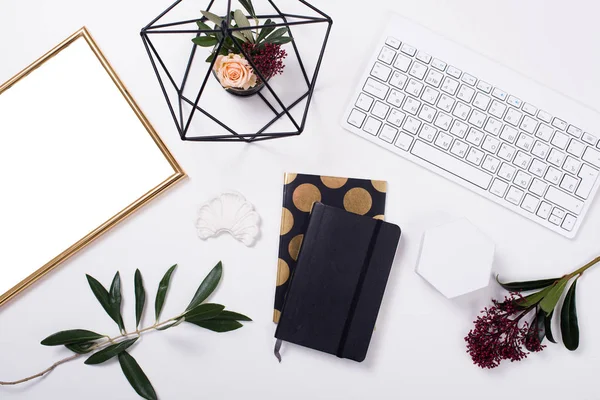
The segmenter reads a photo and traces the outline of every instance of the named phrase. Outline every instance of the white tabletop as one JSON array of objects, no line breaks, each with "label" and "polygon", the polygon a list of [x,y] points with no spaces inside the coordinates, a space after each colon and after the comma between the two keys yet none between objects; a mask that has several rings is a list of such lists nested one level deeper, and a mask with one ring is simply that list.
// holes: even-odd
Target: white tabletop
[{"label": "white tabletop", "polygon": [[[179,140],[139,37],[139,29],[168,5],[169,1],[147,1],[3,0],[0,6],[0,81],[4,81],[85,24],[190,178],[149,204],[0,310],[0,380],[13,380],[35,373],[69,354],[65,349],[42,347],[39,340],[58,330],[80,328],[116,334],[116,327],[104,313],[86,284],[86,272],[108,285],[115,271],[120,269],[124,282],[124,318],[131,327],[133,319],[133,274],[136,268],[143,270],[150,303],[163,272],[174,263],[179,264],[163,314],[174,315],[186,306],[202,278],[219,259],[225,264],[224,280],[212,299],[255,319],[238,331],[219,335],[187,324],[165,332],[148,334],[132,351],[162,399],[212,398],[315,399],[503,399],[509,397],[598,399],[596,379],[600,357],[600,322],[597,311],[600,271],[591,271],[579,282],[578,301],[582,345],[574,354],[555,344],[523,361],[486,372],[472,365],[463,340],[479,310],[501,292],[495,287],[448,301],[414,273],[423,227],[445,218],[466,217],[497,243],[494,271],[509,279],[561,276],[599,253],[600,207],[597,199],[576,239],[571,242],[343,130],[338,123],[356,78],[362,71],[361,57],[380,33],[390,8],[591,106],[599,110],[600,58],[595,41],[600,33],[597,17],[600,7],[591,0],[480,1],[476,0],[356,1],[332,0],[317,2],[335,21],[305,132],[298,137],[248,145],[227,143],[196,144]],[[361,364],[291,345],[284,346],[283,363],[278,364],[272,353],[274,328],[272,314],[281,208],[282,175],[285,171],[382,179],[389,181],[386,219],[400,225],[404,233],[366,362]],[[79,360],[62,366],[42,380],[16,387],[0,387],[1,398],[40,399],[137,399],[115,360],[98,367],[86,366]],[[226,235],[206,242],[197,239],[194,224],[197,206],[225,189],[237,189],[254,203],[263,220],[261,240],[250,250]]]}]

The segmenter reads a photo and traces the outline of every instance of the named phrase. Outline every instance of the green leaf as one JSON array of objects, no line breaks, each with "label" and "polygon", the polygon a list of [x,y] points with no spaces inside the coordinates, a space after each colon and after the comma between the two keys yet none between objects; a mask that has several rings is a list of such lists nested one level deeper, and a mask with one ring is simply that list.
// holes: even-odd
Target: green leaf
[{"label": "green leaf", "polygon": [[158,322],[162,310],[169,286],[170,282],[171,276],[173,272],[177,266],[177,264],[175,264],[167,271],[160,282],[157,292],[155,303],[155,317]]},{"label": "green leaf", "polygon": [[545,329],[547,316],[545,312],[541,309],[537,310],[537,315],[535,320],[536,326],[536,331],[538,335],[539,342],[542,343],[546,335],[546,331]]},{"label": "green leaf", "polygon": [[199,36],[192,39],[192,42],[197,45],[203,47],[210,47],[214,46],[218,43],[218,39],[216,37],[210,36]]},{"label": "green leaf", "polygon": [[267,25],[273,25],[275,24],[271,19],[267,19],[263,25],[265,25],[265,27],[260,30],[257,40],[257,43],[259,43],[269,35],[275,28],[266,26]]},{"label": "green leaf", "polygon": [[556,342],[553,336],[552,331],[552,324],[553,312],[552,312],[546,317],[545,322],[545,328],[546,336],[550,342],[556,344]]},{"label": "green leaf", "polygon": [[142,317],[145,304],[146,296],[141,273],[137,268],[134,277],[135,301],[136,323],[136,328],[138,328]]},{"label": "green leaf", "polygon": [[157,395],[149,380],[134,358],[125,351],[123,351],[118,355],[118,359],[125,376],[135,391],[143,398],[149,400],[157,400]]},{"label": "green leaf", "polygon": [[78,354],[84,354],[88,353],[92,351],[91,347],[97,344],[94,342],[85,342],[83,343],[78,343],[66,344],[65,347],[70,350]]},{"label": "green leaf", "polygon": [[126,340],[116,344],[111,345],[89,357],[84,363],[88,365],[94,365],[103,363],[109,360],[124,351],[136,342],[139,338],[134,338],[132,339]]},{"label": "green leaf", "polygon": [[248,42],[254,43],[254,38],[251,29],[250,23],[246,17],[241,10],[235,10],[234,14],[234,18],[236,23],[238,27],[243,28],[250,28],[243,30],[237,32],[241,32]]},{"label": "green leaf", "polygon": [[215,53],[211,53],[207,58],[207,59],[204,61],[208,63],[212,62],[212,61],[215,57]]},{"label": "green leaf", "polygon": [[186,309],[186,312],[199,305],[208,298],[210,294],[214,291],[220,280],[222,275],[222,264],[220,261],[210,272],[203,281],[200,285],[195,294],[192,300]]},{"label": "green leaf", "polygon": [[195,320],[199,321],[213,318],[219,315],[225,308],[225,306],[219,304],[208,303],[204,304],[201,304],[188,311],[184,315],[187,320]]},{"label": "green leaf", "polygon": [[231,31],[232,35],[237,39],[243,42],[246,42],[247,40],[247,39],[244,35],[244,34],[239,31]]},{"label": "green leaf", "polygon": [[218,315],[218,319],[223,320],[228,320],[247,321],[252,321],[252,319],[242,314],[226,310],[224,310]]},{"label": "green leaf", "polygon": [[183,317],[177,319],[171,323],[166,325],[164,325],[158,328],[155,329],[159,331],[164,331],[173,327],[177,326],[183,322],[184,322],[185,318]]},{"label": "green leaf", "polygon": [[568,278],[563,278],[558,281],[555,285],[551,286],[549,292],[540,303],[540,307],[548,314],[553,311],[561,296],[569,280]]},{"label": "green leaf", "polygon": [[40,343],[45,346],[52,346],[72,344],[82,343],[96,340],[105,337],[97,333],[91,331],[85,330],[75,329],[77,330],[68,330],[59,332],[49,336]]},{"label": "green leaf", "polygon": [[117,324],[121,328],[122,320],[121,322],[120,313],[115,313],[115,309],[111,303],[111,297],[108,292],[96,279],[89,275],[86,275],[89,284],[91,289],[103,308],[107,313]]},{"label": "green leaf", "polygon": [[294,40],[290,37],[280,37],[269,41],[269,43],[276,44],[280,44],[280,45],[288,43],[293,41]]},{"label": "green leaf", "polygon": [[201,11],[202,15],[212,22],[216,24],[217,26],[221,26],[224,19],[210,12],[206,11]]},{"label": "green leaf", "polygon": [[122,300],[121,291],[121,284],[120,275],[118,270],[112,281],[109,293],[109,300],[112,310],[114,316],[121,332],[125,332],[125,329],[121,313],[121,304]]},{"label": "green leaf", "polygon": [[496,280],[505,290],[513,292],[530,291],[547,287],[553,284],[561,278],[548,279],[529,281],[513,282],[503,283],[499,281],[499,275],[497,275]]},{"label": "green leaf", "polygon": [[287,33],[288,29],[286,27],[282,27],[277,29],[268,36],[267,37],[265,40],[266,43],[270,43],[271,42],[275,39],[282,37],[283,35]]},{"label": "green leaf", "polygon": [[[214,29],[202,21],[200,20],[196,21],[197,24],[199,29],[202,30],[210,31]],[[210,36],[214,35],[211,33],[205,33],[206,35]]]},{"label": "green leaf", "polygon": [[527,308],[536,304],[540,302],[548,293],[553,287],[554,286],[550,286],[540,291],[527,296],[526,296],[522,299],[517,300],[516,303],[519,307],[526,308]]},{"label": "green leaf", "polygon": [[185,321],[201,327],[212,331],[221,333],[230,331],[238,329],[243,326],[240,322],[233,320],[219,319],[217,318],[213,319],[197,321],[193,320],[187,320]]},{"label": "green leaf", "polygon": [[239,0],[239,2],[250,15],[251,17],[255,18],[256,16],[256,14],[252,3],[251,0]]},{"label": "green leaf", "polygon": [[564,345],[568,350],[573,351],[579,347],[579,333],[578,320],[576,308],[576,292],[577,278],[571,286],[565,298],[561,313],[561,329]]}]

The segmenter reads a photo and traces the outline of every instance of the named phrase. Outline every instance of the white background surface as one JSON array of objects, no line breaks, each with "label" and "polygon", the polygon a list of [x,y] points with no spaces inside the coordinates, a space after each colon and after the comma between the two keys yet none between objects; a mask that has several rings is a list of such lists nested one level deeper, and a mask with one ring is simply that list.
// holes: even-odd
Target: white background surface
[{"label": "white background surface", "polygon": [[[592,106],[600,109],[596,90],[600,85],[600,56],[594,50],[600,29],[597,23],[598,6],[592,1],[416,1],[322,1],[317,4],[336,21],[306,128],[302,136],[254,145],[180,143],[137,32],[169,3],[161,1],[32,1],[3,0],[0,6],[0,81],[6,80],[83,25],[87,25],[121,78],[191,178],[153,202],[0,310],[0,379],[10,381],[39,371],[68,354],[65,350],[41,347],[38,342],[50,333],[67,328],[84,328],[115,334],[116,330],[87,287],[84,274],[90,273],[107,285],[118,268],[124,278],[124,318],[130,327],[133,320],[133,271],[142,269],[151,302],[162,273],[173,263],[179,263],[163,315],[172,316],[186,306],[201,279],[220,258],[225,264],[224,280],[213,299],[256,320],[235,332],[220,335],[185,325],[166,332],[149,334],[132,351],[163,399],[213,398],[317,399],[500,399],[518,397],[600,399],[596,383],[600,352],[600,324],[597,313],[600,272],[591,270],[578,284],[578,306],[582,331],[580,351],[572,354],[557,344],[517,364],[505,364],[493,371],[483,371],[472,365],[462,341],[478,311],[500,292],[495,287],[449,302],[413,272],[423,228],[448,215],[467,217],[497,243],[494,271],[508,278],[537,278],[563,275],[599,253],[600,209],[597,199],[575,241],[569,241],[343,130],[337,123],[353,87],[353,79],[362,72],[361,56],[370,53],[369,44],[380,35],[388,9],[393,9]],[[386,179],[389,183],[386,219],[402,226],[404,234],[366,362],[359,364],[289,345],[284,348],[284,362],[279,365],[272,354],[274,326],[271,322],[281,202],[281,186],[284,171]],[[92,368],[76,360],[37,382],[13,388],[0,388],[0,398],[136,399],[116,362]],[[226,236],[203,243],[195,236],[194,221],[197,206],[225,188],[237,189],[253,202],[263,218],[262,239],[250,250]]]}]

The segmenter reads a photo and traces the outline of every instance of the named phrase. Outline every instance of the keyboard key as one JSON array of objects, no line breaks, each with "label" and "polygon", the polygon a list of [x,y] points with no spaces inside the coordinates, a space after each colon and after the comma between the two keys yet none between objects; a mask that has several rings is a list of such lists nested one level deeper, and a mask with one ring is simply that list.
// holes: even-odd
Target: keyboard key
[{"label": "keyboard key", "polygon": [[385,42],[388,46],[392,47],[397,50],[400,48],[401,42],[401,41],[393,37],[389,36],[386,40]]},{"label": "keyboard key", "polygon": [[463,120],[466,120],[468,115],[471,110],[471,108],[465,104],[460,102],[458,102],[452,113],[455,116]]},{"label": "keyboard key", "polygon": [[554,187],[550,187],[546,193],[545,197],[548,201],[557,205],[563,208],[576,215],[579,215],[583,209],[584,203],[572,196]]},{"label": "keyboard key", "polygon": [[552,122],[552,125],[555,127],[564,131],[567,127],[567,123],[564,121],[558,118],[554,118]]},{"label": "keyboard key", "polygon": [[417,54],[416,59],[426,64],[430,64],[428,63],[430,62],[432,57],[428,54],[421,51],[420,50]]},{"label": "keyboard key", "polygon": [[485,125],[484,130],[489,133],[494,134],[492,135],[498,136],[503,125],[502,122],[490,117]]},{"label": "keyboard key", "polygon": [[446,112],[450,112],[455,102],[453,98],[443,94],[438,102],[437,107]]},{"label": "keyboard key", "polygon": [[558,216],[553,214],[551,215],[550,216],[549,221],[553,224],[558,226],[561,225],[563,219]]},{"label": "keyboard key", "polygon": [[434,58],[432,62],[432,66],[437,69],[441,71],[444,71],[447,65],[446,63],[438,59],[436,59]]},{"label": "keyboard key", "polygon": [[519,137],[516,143],[516,146],[528,152],[532,147],[534,142],[534,138],[526,134],[522,133]]},{"label": "keyboard key", "polygon": [[374,79],[369,77],[367,79],[363,89],[363,91],[376,97],[383,100],[386,96],[389,90],[388,86]]},{"label": "keyboard key", "polygon": [[408,79],[408,77],[397,71],[394,71],[390,80],[390,84],[395,87],[399,89],[403,89]]},{"label": "keyboard key", "polygon": [[371,76],[375,77],[385,82],[387,81],[392,71],[393,70],[389,67],[384,65],[378,62],[376,62],[373,67],[371,71]]},{"label": "keyboard key", "polygon": [[527,170],[532,160],[531,156],[521,151],[518,151],[516,156],[513,162],[513,164],[525,170]]},{"label": "keyboard key", "polygon": [[514,177],[517,170],[515,167],[509,164],[505,163],[503,163],[498,172],[498,176],[511,182]]},{"label": "keyboard key", "polygon": [[566,155],[560,151],[556,149],[551,149],[550,153],[547,160],[549,163],[554,165],[561,168],[565,159]]},{"label": "keyboard key", "polygon": [[489,110],[489,113],[497,118],[502,119],[507,108],[507,106],[501,103],[496,100],[493,100]]},{"label": "keyboard key", "polygon": [[378,100],[375,104],[371,113],[377,117],[381,119],[385,119],[390,108],[389,106],[379,101]]},{"label": "keyboard key", "polygon": [[463,158],[464,158],[467,152],[469,146],[465,143],[459,140],[455,140],[450,151],[450,152],[458,157]]},{"label": "keyboard key", "polygon": [[510,202],[516,205],[519,205],[524,195],[524,192],[520,189],[517,188],[513,186],[511,186],[506,196],[506,199]]},{"label": "keyboard key", "polygon": [[581,166],[581,162],[580,162],[576,159],[570,156],[567,156],[567,158],[563,166],[563,169],[569,173],[573,174],[574,176],[578,172]]},{"label": "keyboard key", "polygon": [[465,73],[462,76],[461,80],[467,84],[471,86],[475,86],[477,79],[473,76],[469,74]]},{"label": "keyboard key", "polygon": [[522,113],[513,108],[509,108],[504,119],[507,122],[516,127],[520,125],[519,124],[520,120],[523,115]]},{"label": "keyboard key", "polygon": [[492,85],[486,82],[480,80],[477,85],[477,88],[482,91],[489,94],[491,92],[492,86]]},{"label": "keyboard key", "polygon": [[374,101],[374,99],[369,96],[365,95],[364,93],[360,93],[360,94],[355,105],[357,107],[365,111],[369,111],[370,108]]},{"label": "keyboard key", "polygon": [[407,117],[404,124],[403,129],[412,134],[416,134],[421,124],[421,123],[418,119],[408,116],[410,117]]},{"label": "keyboard key", "polygon": [[529,194],[526,194],[524,199],[521,205],[521,208],[525,209],[525,210],[530,212],[533,213],[537,210],[539,202],[539,199]]},{"label": "keyboard key", "polygon": [[398,130],[386,124],[385,124],[379,135],[380,138],[385,141],[389,143],[393,143],[397,133],[398,133]]},{"label": "keyboard key", "polygon": [[490,192],[495,195],[502,198],[505,196],[507,190],[509,185],[505,182],[499,179],[495,179],[490,189]]},{"label": "keyboard key", "polygon": [[502,128],[502,132],[500,136],[501,138],[502,139],[510,143],[514,143],[518,134],[518,131],[514,128],[510,126],[506,125]]},{"label": "keyboard key", "polygon": [[470,103],[475,93],[475,90],[468,86],[464,85],[462,85],[458,92],[457,97],[458,98],[463,101],[467,103]]},{"label": "keyboard key", "polygon": [[537,115],[539,119],[547,123],[551,123],[552,117],[550,114],[542,110],[540,110]]},{"label": "keyboard key", "polygon": [[546,144],[538,140],[534,145],[533,149],[532,149],[531,153],[538,157],[542,159],[545,159],[548,154],[550,147]]},{"label": "keyboard key", "polygon": [[493,92],[492,90],[492,95],[500,100],[505,101],[507,96],[507,93],[502,90],[498,88],[494,88]]},{"label": "keyboard key", "polygon": [[534,178],[529,190],[533,193],[539,196],[543,196],[545,192],[548,185],[541,180]]},{"label": "keyboard key", "polygon": [[366,117],[366,114],[356,109],[353,109],[350,114],[348,119],[348,123],[360,129]]},{"label": "keyboard key", "polygon": [[542,124],[540,124],[537,129],[536,136],[537,137],[547,142],[551,139],[554,132],[554,131],[550,126]]},{"label": "keyboard key", "polygon": [[505,143],[503,143],[500,148],[498,155],[501,158],[507,161],[511,162],[514,157],[516,150],[515,148]]},{"label": "keyboard key", "polygon": [[426,83],[437,88],[438,87],[439,87],[443,77],[443,74],[433,69],[430,69],[425,80]]},{"label": "keyboard key", "polygon": [[562,220],[565,216],[566,215],[565,211],[556,207],[552,210],[552,212],[551,214],[557,217],[562,221]]},{"label": "keyboard key", "polygon": [[589,166],[584,164],[578,174],[578,176],[581,180],[580,184],[575,193],[578,196],[582,198],[587,199],[593,188],[599,175],[599,171]]},{"label": "keyboard key", "polygon": [[450,133],[460,138],[464,138],[464,137],[466,133],[469,128],[467,124],[460,122],[462,121],[455,120],[450,130]]},{"label": "keyboard key", "polygon": [[403,150],[408,151],[413,140],[413,137],[403,132],[400,132],[397,139],[395,143],[395,146]]},{"label": "keyboard key", "polygon": [[575,191],[575,190],[579,183],[579,181],[575,178],[569,175],[565,174],[559,186],[563,189],[570,193],[576,192]]},{"label": "keyboard key", "polygon": [[598,138],[593,135],[587,132],[583,134],[582,140],[588,144],[592,146],[595,146],[598,142]]},{"label": "keyboard key", "polygon": [[396,107],[400,107],[402,103],[406,96],[401,92],[395,89],[392,89],[388,97],[387,102],[391,104]]},{"label": "keyboard key", "polygon": [[523,171],[519,170],[516,175],[514,179],[514,183],[518,186],[524,189],[527,189],[532,179],[532,176],[528,174]]},{"label": "keyboard key", "polygon": [[405,43],[404,43],[401,48],[401,52],[402,52],[411,56],[411,57],[414,56],[416,52],[416,48],[413,47]]},{"label": "keyboard key", "polygon": [[383,47],[379,54],[378,59],[383,62],[387,64],[391,64],[396,54],[396,52],[388,47]]},{"label": "keyboard key", "polygon": [[484,136],[484,134],[476,129],[472,128],[471,128],[466,138],[467,141],[477,147],[479,147],[479,146],[483,140]]},{"label": "keyboard key", "polygon": [[432,123],[436,114],[437,110],[432,107],[425,105],[424,104],[419,113],[419,118],[430,123]]},{"label": "keyboard key", "polygon": [[561,226],[564,229],[570,232],[571,231],[572,231],[576,223],[577,219],[573,215],[569,214],[565,217],[565,218]]},{"label": "keyboard key", "polygon": [[473,111],[470,116],[468,121],[473,125],[479,128],[482,128],[485,121],[488,115],[477,110],[473,110]]},{"label": "keyboard key", "polygon": [[534,158],[529,169],[529,172],[539,177],[543,176],[545,171],[546,171],[547,166],[548,165],[536,158]]},{"label": "keyboard key", "polygon": [[441,89],[443,91],[451,95],[454,95],[458,89],[459,85],[460,85],[459,82],[449,77],[446,77],[443,82]]},{"label": "keyboard key", "polygon": [[532,118],[528,116],[525,116],[522,121],[520,127],[526,132],[532,134],[535,132],[537,125],[537,121]]},{"label": "keyboard key", "polygon": [[398,127],[400,127],[406,115],[399,110],[394,108],[390,113],[387,120],[390,123]]},{"label": "keyboard key", "polygon": [[457,79],[461,77],[462,71],[457,68],[453,67],[454,66],[449,66],[447,72],[450,76],[452,76]]},{"label": "keyboard key", "polygon": [[544,179],[549,182],[556,185],[560,182],[562,176],[562,172],[554,167],[550,167],[547,171],[545,176]]},{"label": "keyboard key", "polygon": [[563,150],[566,149],[567,145],[569,141],[569,137],[565,134],[559,131],[556,131],[553,138],[552,139],[551,144]]},{"label": "keyboard key", "polygon": [[482,167],[484,169],[494,174],[496,173],[500,165],[500,161],[496,158],[490,155],[487,155],[483,162]]},{"label": "keyboard key", "polygon": [[507,103],[513,106],[513,107],[520,108],[522,104],[522,101],[519,99],[511,95],[508,98]]},{"label": "keyboard key", "polygon": [[376,136],[382,124],[381,121],[369,116],[363,128],[364,131],[371,134],[372,135]]},{"label": "keyboard key", "polygon": [[530,115],[535,116],[538,110],[536,107],[528,103],[524,103],[526,104],[523,104],[522,109],[524,112]]},{"label": "keyboard key", "polygon": [[596,167],[600,168],[600,151],[597,150],[590,147],[588,147],[585,151],[582,157],[584,161],[585,161],[591,164]]},{"label": "keyboard key", "polygon": [[408,97],[404,103],[402,110],[403,110],[413,115],[416,115],[419,108],[421,104],[419,101],[411,97]]},{"label": "keyboard key", "polygon": [[435,142],[435,145],[445,150],[449,149],[453,139],[451,136],[443,132],[440,132]]},{"label": "keyboard key", "polygon": [[409,94],[413,95],[415,97],[419,97],[422,90],[424,86],[423,83],[417,81],[411,78],[408,83],[405,89],[405,91]]},{"label": "keyboard key", "polygon": [[485,111],[490,103],[491,102],[491,98],[481,93],[477,93],[473,102],[473,105],[479,109]]},{"label": "keyboard key", "polygon": [[571,135],[577,137],[575,138],[579,138],[581,137],[583,133],[581,129],[576,127],[572,125],[569,125],[567,129],[567,133],[568,133]]},{"label": "keyboard key", "polygon": [[495,154],[498,149],[500,145],[500,141],[494,137],[490,135],[487,135],[482,145],[482,148],[487,151],[493,154]]},{"label": "keyboard key", "polygon": [[475,185],[483,189],[487,189],[491,183],[492,177],[479,169],[471,166],[451,156],[446,153],[420,141],[417,141],[413,147],[412,154],[450,173]]},{"label": "keyboard key", "polygon": [[567,149],[567,152],[577,157],[581,157],[583,153],[587,146],[581,142],[578,141],[574,139],[572,139]]},{"label": "keyboard key", "polygon": [[552,205],[546,202],[542,202],[540,205],[536,214],[538,216],[545,220],[550,216],[550,213],[552,209]]},{"label": "keyboard key", "polygon": [[412,61],[412,59],[401,54],[399,54],[394,63],[394,68],[395,68],[401,71],[406,72],[409,70],[410,65]]},{"label": "keyboard key", "polygon": [[450,117],[450,116],[440,112],[438,114],[434,123],[434,125],[441,129],[446,130],[448,130],[452,121],[452,117]]},{"label": "keyboard key", "polygon": [[423,64],[419,62],[413,62],[408,74],[420,80],[422,80],[424,77],[427,71],[427,67]]},{"label": "keyboard key", "polygon": [[421,99],[425,102],[434,106],[440,93],[438,91],[430,87],[426,87],[421,96]]},{"label": "keyboard key", "polygon": [[419,134],[419,137],[431,143],[434,139],[437,132],[438,131],[434,128],[430,126],[425,124],[421,130]]}]

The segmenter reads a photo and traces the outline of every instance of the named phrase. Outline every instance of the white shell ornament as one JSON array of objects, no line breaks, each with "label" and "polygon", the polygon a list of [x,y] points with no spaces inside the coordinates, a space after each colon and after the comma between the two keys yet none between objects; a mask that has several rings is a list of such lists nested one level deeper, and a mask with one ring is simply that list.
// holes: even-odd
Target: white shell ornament
[{"label": "white shell ornament", "polygon": [[260,230],[260,215],[254,210],[254,206],[246,200],[244,196],[236,192],[225,192],[201,206],[198,212],[198,218],[196,222],[197,233],[200,238],[204,240],[217,236],[224,232],[228,233],[248,247],[252,246],[258,237]]}]

